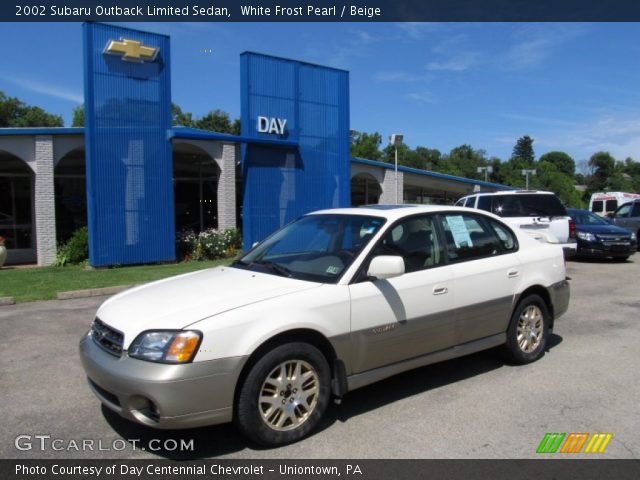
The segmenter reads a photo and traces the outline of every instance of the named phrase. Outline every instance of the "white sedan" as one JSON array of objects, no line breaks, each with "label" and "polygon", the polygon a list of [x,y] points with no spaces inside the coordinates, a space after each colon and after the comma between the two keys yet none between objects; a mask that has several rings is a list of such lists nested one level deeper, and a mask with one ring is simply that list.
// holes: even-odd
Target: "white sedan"
[{"label": "white sedan", "polygon": [[555,320],[568,309],[569,293],[562,248],[535,240],[491,214],[472,209],[440,206],[378,206],[325,210],[303,216],[268,237],[231,266],[208,269],[147,284],[112,297],[100,307],[90,330],[80,343],[81,358],[91,388],[104,405],[128,419],[157,428],[187,428],[233,421],[253,441],[272,446],[298,441],[315,429],[332,397],[339,398],[350,391],[409,369],[499,346],[513,363],[529,363],[542,356]]}]

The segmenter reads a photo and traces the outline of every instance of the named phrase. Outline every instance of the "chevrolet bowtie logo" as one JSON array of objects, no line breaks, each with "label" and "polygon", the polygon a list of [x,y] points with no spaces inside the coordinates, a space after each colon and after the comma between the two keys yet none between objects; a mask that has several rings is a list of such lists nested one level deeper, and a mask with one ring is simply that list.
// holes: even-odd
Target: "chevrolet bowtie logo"
[{"label": "chevrolet bowtie logo", "polygon": [[157,47],[151,47],[145,46],[139,41],[122,38],[121,41],[109,40],[104,51],[106,53],[116,55],[121,55],[123,60],[133,62],[154,62],[159,50]]}]

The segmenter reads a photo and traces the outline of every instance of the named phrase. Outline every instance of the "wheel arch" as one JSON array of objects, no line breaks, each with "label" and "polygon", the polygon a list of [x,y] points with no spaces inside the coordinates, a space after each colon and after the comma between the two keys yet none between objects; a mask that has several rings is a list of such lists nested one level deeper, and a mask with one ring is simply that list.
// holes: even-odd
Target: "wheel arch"
[{"label": "wheel arch", "polygon": [[339,360],[335,349],[325,335],[316,330],[305,328],[299,328],[281,332],[266,340],[255,349],[244,364],[240,374],[236,382],[234,393],[233,408],[235,416],[237,401],[241,386],[254,365],[265,353],[274,348],[287,343],[292,343],[296,342],[307,343],[317,348],[323,355],[327,361],[333,379],[335,372],[335,362]]},{"label": "wheel arch", "polygon": [[553,329],[554,319],[555,316],[553,306],[550,295],[548,289],[541,285],[532,285],[524,290],[518,297],[514,305],[513,312],[518,307],[521,301],[525,298],[530,295],[537,295],[541,297],[545,303],[550,316],[550,322],[549,329],[552,330]]}]

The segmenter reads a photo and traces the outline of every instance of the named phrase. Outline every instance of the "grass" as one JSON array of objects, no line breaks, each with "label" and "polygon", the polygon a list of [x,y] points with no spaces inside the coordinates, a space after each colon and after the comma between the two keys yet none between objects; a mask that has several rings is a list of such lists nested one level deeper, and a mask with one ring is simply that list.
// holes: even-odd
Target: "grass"
[{"label": "grass", "polygon": [[138,284],[215,266],[229,264],[232,259],[196,262],[186,262],[173,264],[150,265],[88,270],[83,266],[49,267],[31,268],[17,268],[5,267],[0,270],[0,297],[14,297],[16,302],[26,302],[42,300],[55,299],[58,292],[122,285]]}]

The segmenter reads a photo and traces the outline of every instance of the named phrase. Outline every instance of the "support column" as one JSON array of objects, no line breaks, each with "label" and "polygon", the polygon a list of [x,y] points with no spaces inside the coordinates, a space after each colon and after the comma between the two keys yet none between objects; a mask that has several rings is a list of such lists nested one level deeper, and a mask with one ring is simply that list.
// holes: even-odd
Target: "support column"
[{"label": "support column", "polygon": [[239,145],[232,143],[224,143],[222,146],[222,155],[218,164],[220,168],[220,176],[218,182],[217,198],[218,200],[218,229],[221,230],[233,228],[237,228],[236,213],[236,159],[239,158]]},{"label": "support column", "polygon": [[37,262],[40,267],[50,265],[54,262],[56,253],[56,227],[54,181],[54,169],[53,138],[49,135],[37,135],[35,139],[35,155],[36,165],[35,188],[35,227],[37,251]]},{"label": "support column", "polygon": [[[396,204],[395,169],[385,169],[383,182],[381,183],[382,193],[379,200],[379,204]],[[404,179],[402,171],[398,171],[398,203],[403,203],[404,193]]]}]

